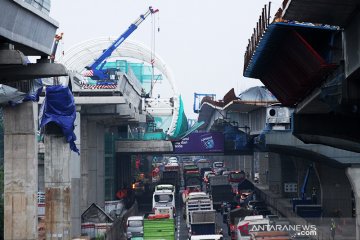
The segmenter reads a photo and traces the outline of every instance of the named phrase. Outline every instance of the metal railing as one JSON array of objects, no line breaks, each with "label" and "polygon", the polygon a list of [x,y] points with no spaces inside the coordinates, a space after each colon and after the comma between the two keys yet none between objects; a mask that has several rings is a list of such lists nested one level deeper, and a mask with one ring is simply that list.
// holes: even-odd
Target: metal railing
[{"label": "metal railing", "polygon": [[259,42],[270,23],[270,16],[271,2],[269,2],[269,4],[264,6],[264,7],[257,23],[255,28],[253,29],[253,33],[251,37],[248,41],[248,46],[247,46],[244,58],[244,71],[245,71],[250,62]]}]

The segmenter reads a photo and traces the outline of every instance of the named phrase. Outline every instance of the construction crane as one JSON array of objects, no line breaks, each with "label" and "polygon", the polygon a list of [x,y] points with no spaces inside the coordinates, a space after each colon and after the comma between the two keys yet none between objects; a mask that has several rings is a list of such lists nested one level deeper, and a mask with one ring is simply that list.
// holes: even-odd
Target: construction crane
[{"label": "construction crane", "polygon": [[130,25],[128,29],[105,50],[92,64],[86,67],[85,67],[88,71],[83,75],[89,77],[94,80],[106,80],[110,79],[109,72],[105,69],[103,69],[106,63],[106,59],[111,56],[111,55],[115,49],[116,50],[124,41],[129,36],[134,32],[137,28],[150,14],[154,14],[160,10],[157,9],[155,10],[150,6],[146,13],[140,16],[135,22]]}]

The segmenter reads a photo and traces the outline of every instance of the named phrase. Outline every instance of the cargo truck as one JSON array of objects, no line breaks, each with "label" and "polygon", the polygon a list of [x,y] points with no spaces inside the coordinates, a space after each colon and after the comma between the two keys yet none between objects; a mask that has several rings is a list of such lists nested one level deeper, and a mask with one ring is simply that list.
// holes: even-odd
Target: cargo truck
[{"label": "cargo truck", "polygon": [[211,199],[207,196],[200,196],[202,197],[197,199],[191,198],[189,197],[186,202],[185,207],[185,215],[186,223],[188,228],[190,227],[191,217],[191,213],[194,211],[200,211],[213,210],[213,204]]},{"label": "cargo truck", "polygon": [[210,235],[215,234],[216,230],[216,220],[215,216],[216,212],[215,210],[204,210],[202,211],[195,211],[191,212],[190,217],[190,225],[189,234],[190,236],[201,235]]},{"label": "cargo truck", "polygon": [[149,240],[175,240],[175,223],[174,219],[170,219],[168,215],[148,215],[144,220],[144,228],[143,226],[144,232],[144,239]]},{"label": "cargo truck", "polygon": [[227,179],[227,176],[211,176],[209,179],[209,187],[210,193],[212,197],[214,208],[214,209],[219,210],[220,210],[222,202],[233,202],[235,198],[235,194],[233,193],[232,188]]},{"label": "cargo truck", "polygon": [[177,192],[179,188],[179,183],[180,179],[179,177],[179,173],[178,169],[174,168],[173,169],[165,168],[166,169],[162,172],[160,182],[162,184],[169,184],[174,186],[175,188],[175,192]]}]

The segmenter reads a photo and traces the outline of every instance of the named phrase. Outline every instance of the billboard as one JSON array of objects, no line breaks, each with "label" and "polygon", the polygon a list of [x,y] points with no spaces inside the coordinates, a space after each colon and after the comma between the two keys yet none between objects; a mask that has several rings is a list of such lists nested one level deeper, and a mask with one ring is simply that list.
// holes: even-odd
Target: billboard
[{"label": "billboard", "polygon": [[211,133],[204,132],[192,133],[178,142],[173,142],[174,148],[174,153],[180,153],[178,154],[185,153],[220,153],[224,151],[224,137],[223,133],[219,132],[209,132]]}]

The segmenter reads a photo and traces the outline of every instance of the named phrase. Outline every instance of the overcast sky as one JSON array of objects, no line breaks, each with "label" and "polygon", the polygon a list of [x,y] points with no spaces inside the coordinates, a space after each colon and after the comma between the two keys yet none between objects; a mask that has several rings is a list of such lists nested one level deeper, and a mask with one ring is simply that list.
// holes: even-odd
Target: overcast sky
[{"label": "overcast sky", "polygon": [[[252,33],[262,9],[268,0],[138,0],[52,0],[50,16],[59,22],[58,32],[64,32],[64,40],[60,47],[65,51],[77,43],[97,37],[120,36],[139,15],[145,13],[149,5],[159,9],[159,15],[155,18],[159,22],[160,32],[156,34],[156,52],[167,64],[172,70],[179,91],[183,97],[186,114],[191,118],[198,116],[193,113],[193,93],[215,93],[217,99],[221,99],[227,91],[234,87],[236,95],[252,86],[261,85],[260,81],[243,77],[243,59],[248,40]],[[142,43],[150,47],[151,43],[151,20],[149,16],[128,39]],[[282,0],[272,0],[272,12],[279,8]]]}]

